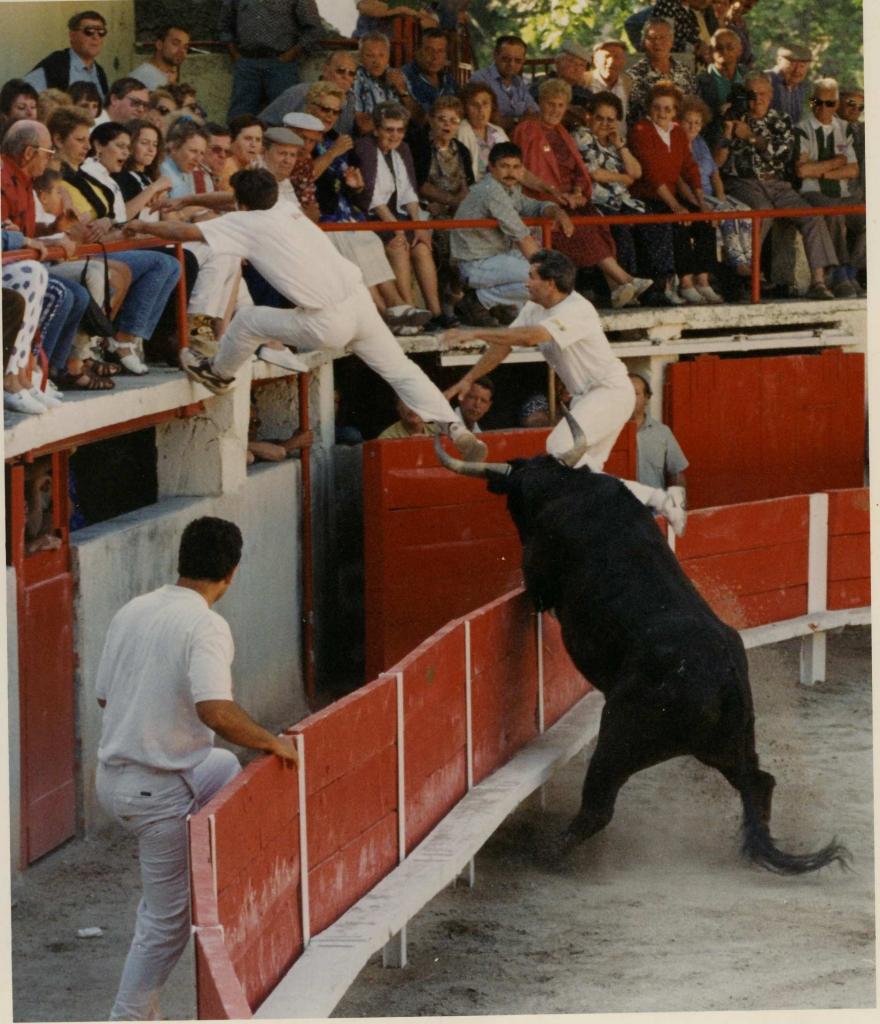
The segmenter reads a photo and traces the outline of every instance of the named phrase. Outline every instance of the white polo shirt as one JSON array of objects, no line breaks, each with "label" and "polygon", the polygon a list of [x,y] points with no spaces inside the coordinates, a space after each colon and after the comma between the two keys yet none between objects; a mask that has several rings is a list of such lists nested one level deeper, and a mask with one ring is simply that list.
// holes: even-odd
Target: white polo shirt
[{"label": "white polo shirt", "polygon": [[359,268],[341,256],[324,233],[288,200],[280,199],[271,209],[233,212],[217,218],[200,222],[199,228],[206,242],[215,252],[247,259],[261,275],[267,281],[288,300],[308,310],[318,310],[337,305],[350,297],[353,290],[364,282]]},{"label": "white polo shirt", "polygon": [[106,702],[97,759],[108,765],[132,763],[163,770],[190,771],[203,760],[213,746],[214,732],[199,719],[195,706],[201,700],[232,700],[231,665],[235,651],[229,624],[195,590],[169,584],[132,600],[116,613],[109,628],[96,679],[96,696]]},{"label": "white polo shirt", "polygon": [[538,348],[573,396],[582,394],[597,386],[630,386],[625,364],[615,356],[601,326],[599,316],[594,306],[577,292],[573,292],[553,307],[547,308],[531,301],[527,302],[510,327],[542,325],[551,335],[553,340],[539,344]]}]

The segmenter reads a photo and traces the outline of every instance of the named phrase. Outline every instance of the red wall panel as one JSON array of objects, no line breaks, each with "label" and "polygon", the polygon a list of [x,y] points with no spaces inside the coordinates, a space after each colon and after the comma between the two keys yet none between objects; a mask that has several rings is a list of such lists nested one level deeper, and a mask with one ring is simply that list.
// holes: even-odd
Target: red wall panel
[{"label": "red wall panel", "polygon": [[223,931],[217,926],[197,929],[195,936],[197,1011],[199,1020],[252,1019],[252,1013],[230,964],[223,940]]},{"label": "red wall panel", "polygon": [[828,609],[837,609],[868,606],[871,602],[870,567],[870,521],[869,493],[867,487],[830,492],[829,501]]},{"label": "red wall panel", "polygon": [[689,460],[688,489],[691,508],[730,504],[758,499],[862,485],[865,428],[864,409],[864,356],[829,348],[816,354],[733,358],[703,355],[692,361],[675,363],[667,368],[664,393],[664,421],[671,427]]}]

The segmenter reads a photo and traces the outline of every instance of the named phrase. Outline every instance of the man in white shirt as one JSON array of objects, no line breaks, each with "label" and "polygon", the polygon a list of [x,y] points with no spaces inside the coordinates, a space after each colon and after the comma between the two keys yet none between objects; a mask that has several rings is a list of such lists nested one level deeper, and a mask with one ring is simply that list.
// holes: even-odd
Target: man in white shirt
[{"label": "man in white shirt", "polygon": [[95,789],[102,806],[115,821],[137,837],[143,889],[134,932],[110,1020],[158,1020],[160,990],[186,946],[190,931],[187,831],[186,820],[239,772],[239,762],[231,751],[213,748],[214,733],[237,745],[274,754],[290,766],[298,763],[294,744],[259,726],[233,699],[231,672],[234,647],[229,625],[212,607],[229,588],[241,557],[242,537],[236,524],[208,516],[188,523],[180,542],[177,582],[133,599],[115,614],[108,631],[96,681],[96,697],[104,710]]},{"label": "man in white shirt", "polygon": [[478,423],[491,409],[495,391],[494,381],[488,377],[482,377],[472,382],[467,390],[460,395],[456,413],[460,421],[475,434],[483,432]]},{"label": "man in white shirt", "polygon": [[[624,363],[613,354],[594,306],[574,290],[576,267],[563,253],[544,249],[532,254],[527,285],[530,298],[509,328],[448,330],[441,339],[446,349],[477,339],[488,343],[487,352],[447,394],[459,394],[502,362],[515,346],[537,346],[572,396],[570,411],[590,442],[579,464],[600,473],[621,430],[634,411],[635,397]],[[655,489],[633,481],[622,481],[644,503],[664,515],[678,536],[685,530],[684,488]],[[571,449],[574,440],[567,422],[563,418],[547,438],[547,453],[558,456]]]},{"label": "man in white shirt", "polygon": [[216,394],[226,393],[235,384],[235,375],[265,340],[274,339],[300,351],[349,348],[390,385],[402,400],[427,421],[436,422],[449,435],[467,461],[483,461],[487,447],[459,422],[447,400],[421,369],[404,354],[380,316],[357,267],[338,253],[325,234],[292,204],[279,202],[277,184],[269,170],[260,169],[239,171],[232,178],[238,212],[196,225],[170,221],[151,224],[133,222],[125,228],[129,234],[153,234],[172,241],[204,241],[216,252],[247,259],[261,275],[297,309],[283,309],[255,306],[237,312],[213,359],[197,359],[186,349],[180,354],[184,372]]},{"label": "man in white shirt", "polygon": [[179,26],[169,25],[161,29],[154,43],[155,53],[151,59],[140,64],[130,72],[130,77],[136,78],[151,90],[166,87],[170,84],[178,83],[180,79],[180,67],[187,56],[190,42],[190,33]]}]

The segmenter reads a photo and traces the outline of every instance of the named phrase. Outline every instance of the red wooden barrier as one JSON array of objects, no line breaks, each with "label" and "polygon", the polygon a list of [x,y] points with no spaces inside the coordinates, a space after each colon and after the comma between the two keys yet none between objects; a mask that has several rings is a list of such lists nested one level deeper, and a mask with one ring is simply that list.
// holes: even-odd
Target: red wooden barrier
[{"label": "red wooden barrier", "polygon": [[297,725],[294,730],[304,736],[308,829],[309,894],[312,935],[322,931],[371,888],[398,863],[398,826],[396,688],[394,679],[380,679]]},{"label": "red wooden barrier", "polygon": [[[413,438],[399,441],[374,441],[363,445],[366,667],[367,678],[373,677],[404,656],[446,622],[484,604],[520,584],[521,547],[503,497],[490,494],[484,481],[455,476],[437,464],[432,439]],[[501,461],[544,453],[548,430],[518,430],[483,434],[489,448],[489,461]],[[631,424],[625,426],[605,467],[617,476],[635,476],[635,433]],[[431,566],[430,586],[426,586],[424,567]]]},{"label": "red wooden barrier", "polygon": [[870,556],[869,492],[866,487],[829,493],[828,605],[829,610],[868,606],[871,602]]},{"label": "red wooden barrier", "polygon": [[668,366],[664,394],[664,421],[673,431],[690,461],[688,489],[691,508],[725,505],[786,495],[861,486],[863,479],[865,424],[864,393],[864,356],[833,349],[809,355],[732,359],[711,355]]}]

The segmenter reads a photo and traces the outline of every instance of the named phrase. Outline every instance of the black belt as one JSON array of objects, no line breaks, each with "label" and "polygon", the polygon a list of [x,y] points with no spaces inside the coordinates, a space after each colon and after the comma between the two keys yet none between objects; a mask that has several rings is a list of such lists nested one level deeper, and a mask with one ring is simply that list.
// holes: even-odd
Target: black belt
[{"label": "black belt", "polygon": [[283,51],[275,50],[268,47],[255,47],[247,48],[239,47],[239,53],[246,58],[255,59],[278,58]]}]

